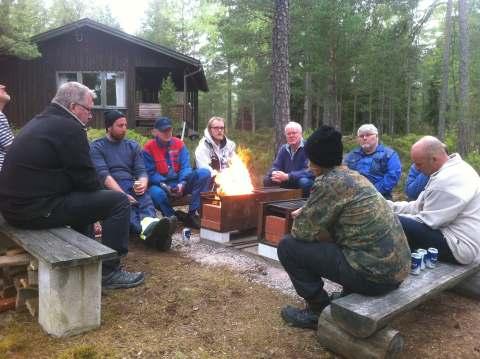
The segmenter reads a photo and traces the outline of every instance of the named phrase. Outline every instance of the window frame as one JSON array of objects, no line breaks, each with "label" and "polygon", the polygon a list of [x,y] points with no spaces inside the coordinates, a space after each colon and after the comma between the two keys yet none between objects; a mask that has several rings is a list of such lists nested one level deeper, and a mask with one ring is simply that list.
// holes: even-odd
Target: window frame
[{"label": "window frame", "polygon": [[[76,71],[70,70],[61,70],[56,72],[56,88],[58,89],[60,85],[60,74],[67,73],[76,74],[76,81],[83,84],[83,73],[95,73],[100,74],[100,105],[94,105],[93,109],[127,109],[127,79],[126,72],[124,71],[106,70],[108,71],[82,70]],[[123,86],[125,105],[123,106],[115,106],[107,105],[107,74],[109,73],[122,74],[124,79],[124,86]]]}]

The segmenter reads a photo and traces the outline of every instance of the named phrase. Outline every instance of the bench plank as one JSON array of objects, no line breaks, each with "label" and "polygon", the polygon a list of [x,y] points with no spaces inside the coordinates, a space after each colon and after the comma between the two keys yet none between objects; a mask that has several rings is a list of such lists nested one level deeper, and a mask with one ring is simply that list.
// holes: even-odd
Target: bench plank
[{"label": "bench plank", "polygon": [[54,228],[47,230],[51,233],[62,240],[75,246],[92,257],[104,260],[113,259],[117,257],[116,251],[91,238],[87,237],[80,233],[70,229],[66,228]]},{"label": "bench plank", "polygon": [[336,323],[343,329],[356,337],[365,338],[371,335],[384,326],[396,316],[420,304],[443,290],[453,287],[466,278],[477,272],[480,268],[480,263],[475,263],[468,265],[457,265],[445,263],[438,263],[436,268],[423,270],[419,276],[409,275],[399,288],[383,296],[373,297],[356,294],[352,294],[336,300],[331,303],[331,314]]}]

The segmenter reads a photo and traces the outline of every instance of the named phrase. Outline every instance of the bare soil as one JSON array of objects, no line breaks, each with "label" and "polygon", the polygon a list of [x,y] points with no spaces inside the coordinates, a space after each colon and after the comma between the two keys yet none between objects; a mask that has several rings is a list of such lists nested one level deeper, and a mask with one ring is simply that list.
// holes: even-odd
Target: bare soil
[{"label": "bare soil", "polygon": [[[186,249],[176,234],[174,249],[165,253],[148,251],[139,243],[133,243],[125,264],[128,269],[145,271],[147,275],[146,283],[138,288],[105,292],[102,302],[102,324],[99,329],[85,334],[63,339],[51,338],[44,334],[34,318],[27,313],[6,312],[0,315],[0,358],[337,358],[334,354],[318,345],[314,331],[291,328],[285,325],[279,315],[280,308],[286,304],[301,304],[300,300],[293,293],[285,273],[261,260],[246,260],[243,266],[231,266],[228,261],[211,260],[223,255],[218,249],[209,251],[197,243]],[[480,358],[480,310],[477,302],[446,292],[397,319],[392,326],[400,331],[405,339],[405,350],[401,358]],[[286,283],[270,283],[272,278]]]}]

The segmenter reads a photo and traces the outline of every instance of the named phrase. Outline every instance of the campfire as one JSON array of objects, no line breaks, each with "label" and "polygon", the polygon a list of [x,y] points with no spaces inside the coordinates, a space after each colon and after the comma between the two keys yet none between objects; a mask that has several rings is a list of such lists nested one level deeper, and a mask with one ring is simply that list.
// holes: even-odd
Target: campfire
[{"label": "campfire", "polygon": [[231,159],[230,166],[215,176],[215,181],[218,187],[217,194],[221,196],[226,195],[244,195],[253,193],[254,188],[246,164],[247,160],[246,159],[247,155],[246,152],[240,149],[238,154]]},{"label": "campfire", "polygon": [[210,192],[201,194],[202,205],[201,216],[201,227],[219,232],[225,232],[249,230],[257,228],[259,209],[260,203],[269,201],[301,198],[301,190],[293,189],[284,189],[275,187],[271,188],[254,188],[246,165],[247,161],[248,151],[240,151],[239,155],[233,157],[230,167],[224,170],[216,176],[216,182],[219,187],[216,193]]}]

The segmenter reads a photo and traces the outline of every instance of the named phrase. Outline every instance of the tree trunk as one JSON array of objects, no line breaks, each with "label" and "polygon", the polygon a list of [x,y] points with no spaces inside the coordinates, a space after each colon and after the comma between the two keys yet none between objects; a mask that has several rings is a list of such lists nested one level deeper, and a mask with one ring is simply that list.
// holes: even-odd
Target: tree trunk
[{"label": "tree trunk", "polygon": [[411,95],[412,90],[412,86],[409,80],[407,83],[407,103],[406,122],[406,133],[408,134],[410,133],[411,119],[410,120],[411,112],[411,101],[412,93]]},{"label": "tree trunk", "polygon": [[304,129],[311,129],[312,127],[312,99],[311,101],[312,95],[311,91],[312,79],[310,71],[306,71],[305,74],[305,89],[304,108],[303,125]]},{"label": "tree trunk", "polygon": [[251,129],[252,133],[255,133],[256,129],[256,109],[255,102],[253,99],[251,109]]},{"label": "tree trunk", "polygon": [[354,95],[353,113],[352,130],[352,135],[355,135],[356,131],[356,126],[357,108],[357,97],[358,97],[356,93]]},{"label": "tree trunk", "polygon": [[230,60],[227,59],[227,115],[227,126],[228,128],[232,128],[233,124],[232,117],[232,81],[231,64]]},{"label": "tree trunk", "polygon": [[321,109],[321,99],[320,95],[317,96],[316,105],[315,128],[317,128],[319,127],[321,122],[320,123],[321,115],[320,117]]},{"label": "tree trunk", "polygon": [[447,5],[447,10],[445,20],[445,28],[443,57],[442,70],[442,86],[440,94],[439,103],[438,133],[439,138],[442,142],[445,137],[445,117],[447,105],[448,97],[448,86],[449,72],[451,35],[452,19],[451,15],[452,11],[452,0],[448,0]]},{"label": "tree trunk", "polygon": [[460,80],[459,109],[458,134],[458,140],[457,149],[462,157],[466,155],[468,151],[468,147],[469,107],[469,95],[468,91],[469,87],[469,76],[468,72],[469,68],[469,43],[468,20],[468,0],[459,0],[458,4],[459,36],[460,60],[459,66]]},{"label": "tree trunk", "polygon": [[336,71],[336,50],[333,45],[330,50],[329,64],[330,68],[330,77],[327,81],[326,97],[324,101],[325,105],[323,123],[334,127],[339,129],[338,118],[337,94]]},{"label": "tree trunk", "polygon": [[272,84],[273,106],[273,121],[275,128],[276,139],[275,137],[276,154],[279,147],[285,142],[284,129],[285,125],[290,121],[290,107],[289,103],[290,99],[289,72],[288,63],[289,65],[288,46],[289,24],[289,7],[288,0],[275,0],[274,4],[275,8],[274,19],[274,24],[272,34]]},{"label": "tree trunk", "polygon": [[372,95],[370,92],[369,97],[369,123],[372,123],[373,121],[373,119],[372,115],[373,111],[372,106],[373,106],[372,101],[373,103]]}]

